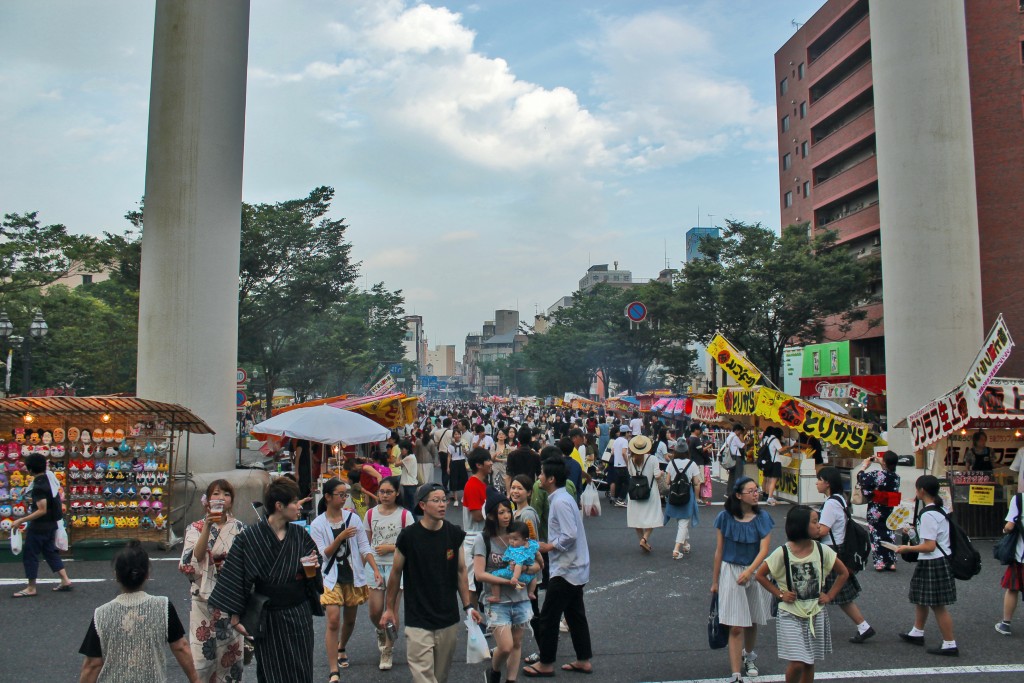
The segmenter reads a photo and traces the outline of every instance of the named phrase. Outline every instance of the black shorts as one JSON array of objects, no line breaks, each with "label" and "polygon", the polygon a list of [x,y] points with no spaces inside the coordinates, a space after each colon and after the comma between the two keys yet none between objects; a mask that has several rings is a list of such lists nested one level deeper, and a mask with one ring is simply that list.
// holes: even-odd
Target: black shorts
[{"label": "black shorts", "polygon": [[764,470],[764,477],[768,478],[781,479],[782,467],[780,462],[774,462],[767,465]]}]

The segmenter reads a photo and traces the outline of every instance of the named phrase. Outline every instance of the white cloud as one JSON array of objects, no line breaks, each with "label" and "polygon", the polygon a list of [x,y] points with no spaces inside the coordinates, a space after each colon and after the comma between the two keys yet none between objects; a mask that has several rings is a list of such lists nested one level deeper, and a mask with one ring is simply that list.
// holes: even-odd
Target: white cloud
[{"label": "white cloud", "polygon": [[461,230],[444,233],[440,237],[441,242],[465,242],[465,241],[478,239],[480,235],[476,230]]}]

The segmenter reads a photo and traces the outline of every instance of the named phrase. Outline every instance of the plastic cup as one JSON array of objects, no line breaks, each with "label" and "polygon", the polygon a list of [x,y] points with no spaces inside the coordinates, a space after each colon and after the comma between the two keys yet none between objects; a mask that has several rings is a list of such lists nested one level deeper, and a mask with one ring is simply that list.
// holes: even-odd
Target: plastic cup
[{"label": "plastic cup", "polygon": [[217,516],[219,522],[223,520],[224,501],[220,499],[215,499],[210,501],[209,506],[211,513]]},{"label": "plastic cup", "polygon": [[303,558],[302,561],[303,570],[304,570],[306,578],[314,578],[316,575],[317,563],[315,558]]}]

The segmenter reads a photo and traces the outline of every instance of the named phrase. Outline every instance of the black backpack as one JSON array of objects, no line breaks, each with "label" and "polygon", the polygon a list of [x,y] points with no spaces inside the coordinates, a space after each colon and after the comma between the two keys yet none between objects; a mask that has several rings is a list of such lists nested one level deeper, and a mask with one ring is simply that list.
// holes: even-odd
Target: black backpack
[{"label": "black backpack", "polygon": [[981,569],[981,555],[975,548],[967,534],[940,505],[930,505],[925,507],[922,513],[932,510],[941,513],[948,523],[950,543],[950,554],[946,553],[936,541],[936,546],[940,552],[947,560],[953,575],[956,579],[966,581],[980,573]]},{"label": "black backpack", "polygon": [[643,471],[650,456],[648,455],[644,460],[642,465],[637,470],[638,474],[630,476],[628,495],[631,500],[638,501],[644,501],[649,499],[651,495],[651,488],[650,481]]},{"label": "black backpack", "polygon": [[855,573],[863,570],[868,563],[871,550],[870,536],[867,530],[859,524],[853,521],[851,515],[849,507],[843,497],[838,494],[830,497],[837,499],[844,510],[846,521],[846,531],[843,543],[839,547],[836,543],[832,530],[829,531],[830,538],[839,558],[850,571]]},{"label": "black backpack", "polygon": [[685,476],[693,462],[689,461],[682,471],[677,471],[676,475],[671,482],[667,497],[669,504],[675,506],[685,506],[689,504],[691,497],[692,485],[690,479]]},{"label": "black backpack", "polygon": [[758,448],[756,464],[759,470],[765,470],[772,461],[771,453],[769,447],[770,440],[776,437],[769,437],[771,438],[764,439]]}]

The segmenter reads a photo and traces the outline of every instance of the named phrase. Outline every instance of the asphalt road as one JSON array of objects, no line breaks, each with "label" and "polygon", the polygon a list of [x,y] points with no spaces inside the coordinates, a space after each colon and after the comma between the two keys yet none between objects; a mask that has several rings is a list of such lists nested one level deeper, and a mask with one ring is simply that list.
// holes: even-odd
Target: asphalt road
[{"label": "asphalt road", "polygon": [[[726,680],[729,670],[725,651],[710,651],[707,646],[706,625],[714,535],[712,521],[722,507],[702,508],[701,523],[691,534],[692,553],[685,561],[671,559],[674,527],[654,531],[652,555],[640,552],[633,531],[625,527],[625,510],[605,507],[603,516],[586,520],[593,567],[585,598],[595,650],[595,675],[585,679],[588,683],[677,681],[699,679]],[[992,629],[1001,614],[1000,569],[990,557],[991,542],[977,542],[985,563],[982,573],[969,582],[957,582],[959,600],[952,610],[961,657],[939,658],[899,641],[895,634],[912,626],[913,608],[906,599],[912,567],[903,563],[896,573],[863,572],[860,578],[865,590],[858,604],[879,635],[861,646],[847,643],[855,628],[838,609],[831,608],[834,651],[818,668],[818,677],[862,681],[890,676],[914,682],[937,675],[968,681],[1024,681],[1024,609],[1018,611],[1018,634],[1006,639]],[[21,573],[21,564],[0,564],[0,682],[76,681],[82,658],[77,653],[94,609],[117,593],[109,562],[70,562],[69,572],[78,585],[72,593],[50,593],[51,584],[41,584],[39,598],[11,600]],[[352,664],[342,679],[370,682],[408,680],[403,640],[397,645],[393,671],[378,672],[374,635],[364,608],[349,648]],[[174,552],[153,552],[155,569],[147,590],[171,597],[184,620],[189,612],[185,580],[177,571]],[[785,665],[776,656],[774,623],[763,630],[758,644],[760,681],[779,681]],[[481,681],[485,666],[464,664],[464,635],[460,638],[450,682]],[[317,619],[316,681],[328,681],[328,669],[322,643],[324,619]],[[778,526],[772,542],[779,544],[786,505],[769,509]],[[573,659],[567,634],[562,634],[558,662]],[[930,621],[925,630],[929,645],[938,643],[937,627]],[[185,680],[174,664],[169,667],[169,681]],[[560,679],[577,680],[578,674],[558,673]],[[536,648],[528,635],[527,652]],[[254,666],[246,678],[255,681]]]}]

